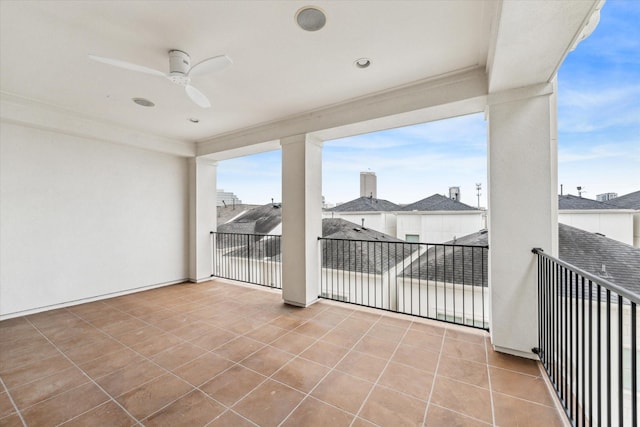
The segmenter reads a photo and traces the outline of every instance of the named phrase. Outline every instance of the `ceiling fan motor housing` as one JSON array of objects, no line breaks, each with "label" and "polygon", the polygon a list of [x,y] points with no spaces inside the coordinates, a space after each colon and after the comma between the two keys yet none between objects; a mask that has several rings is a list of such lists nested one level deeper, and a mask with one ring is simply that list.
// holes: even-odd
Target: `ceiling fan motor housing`
[{"label": "ceiling fan motor housing", "polygon": [[188,54],[179,50],[169,50],[170,71],[168,77],[171,81],[179,85],[184,86],[188,85],[190,81],[188,74],[190,67],[190,58]]}]

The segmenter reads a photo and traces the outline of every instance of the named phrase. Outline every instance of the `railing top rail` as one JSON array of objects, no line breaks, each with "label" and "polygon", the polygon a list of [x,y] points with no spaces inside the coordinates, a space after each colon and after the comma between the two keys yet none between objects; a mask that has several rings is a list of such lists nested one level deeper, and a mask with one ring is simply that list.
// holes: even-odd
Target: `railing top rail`
[{"label": "railing top rail", "polygon": [[458,247],[483,248],[487,249],[490,247],[487,245],[468,245],[453,243],[429,243],[417,242],[395,241],[368,240],[362,239],[331,238],[330,238],[318,237],[318,240],[338,241],[361,242],[381,243],[385,243],[403,245],[403,244],[410,245],[435,246]]},{"label": "railing top rail", "polygon": [[242,233],[226,232],[210,231],[210,234],[229,235],[255,236],[276,237],[281,237],[281,235],[272,234],[254,233]]},{"label": "railing top rail", "polygon": [[605,288],[610,290],[636,304],[640,304],[640,295],[636,294],[633,292],[603,278],[595,275],[566,262],[547,254],[540,248],[532,248],[533,253],[548,259],[583,276],[585,278]]}]

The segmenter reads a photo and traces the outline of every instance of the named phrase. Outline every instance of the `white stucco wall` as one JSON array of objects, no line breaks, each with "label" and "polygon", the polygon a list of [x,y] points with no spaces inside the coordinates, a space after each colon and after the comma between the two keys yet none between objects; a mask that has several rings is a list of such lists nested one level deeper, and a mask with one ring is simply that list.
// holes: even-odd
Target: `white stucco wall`
[{"label": "white stucco wall", "polygon": [[399,212],[397,215],[397,237],[404,240],[407,234],[412,234],[419,235],[420,242],[429,243],[441,243],[453,240],[454,236],[458,238],[473,233],[485,228],[484,211],[452,212]]},{"label": "white stucco wall", "polygon": [[558,222],[594,233],[601,233],[607,237],[630,245],[634,245],[634,226],[633,211],[629,210],[619,210],[560,210],[558,214]]},{"label": "white stucco wall", "polygon": [[180,281],[187,277],[188,261],[188,183],[187,160],[180,157],[3,122],[0,135],[0,316],[5,318],[28,312],[141,288]]}]

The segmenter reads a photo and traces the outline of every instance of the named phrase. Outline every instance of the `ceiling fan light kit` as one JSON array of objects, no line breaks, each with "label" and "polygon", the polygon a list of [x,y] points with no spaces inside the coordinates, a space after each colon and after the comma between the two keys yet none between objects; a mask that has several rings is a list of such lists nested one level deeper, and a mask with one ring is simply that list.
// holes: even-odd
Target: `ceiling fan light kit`
[{"label": "ceiling fan light kit", "polygon": [[165,73],[151,68],[123,61],[90,54],[89,58],[95,61],[132,71],[140,72],[157,76],[165,77],[172,82],[185,88],[186,93],[192,101],[202,108],[209,108],[211,105],[207,97],[200,91],[191,84],[191,76],[200,76],[219,71],[231,64],[233,62],[225,55],[221,55],[209,58],[204,60],[192,67],[190,57],[186,52],[178,50],[171,50],[168,52],[169,58],[169,72]]}]

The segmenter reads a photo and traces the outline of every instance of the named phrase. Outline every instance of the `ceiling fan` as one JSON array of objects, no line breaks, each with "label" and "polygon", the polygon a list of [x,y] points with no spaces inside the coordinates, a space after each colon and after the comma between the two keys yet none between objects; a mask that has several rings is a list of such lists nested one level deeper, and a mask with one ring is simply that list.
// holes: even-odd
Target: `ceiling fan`
[{"label": "ceiling fan", "polygon": [[209,58],[202,61],[192,67],[190,65],[190,56],[185,52],[178,50],[169,50],[169,72],[165,73],[151,68],[118,60],[90,54],[89,58],[95,61],[133,71],[140,72],[162,77],[165,77],[174,83],[184,87],[187,94],[192,101],[202,108],[209,108],[211,105],[206,96],[200,91],[190,84],[192,77],[199,76],[215,72],[223,69],[232,63],[231,59],[225,55],[221,55]]}]

